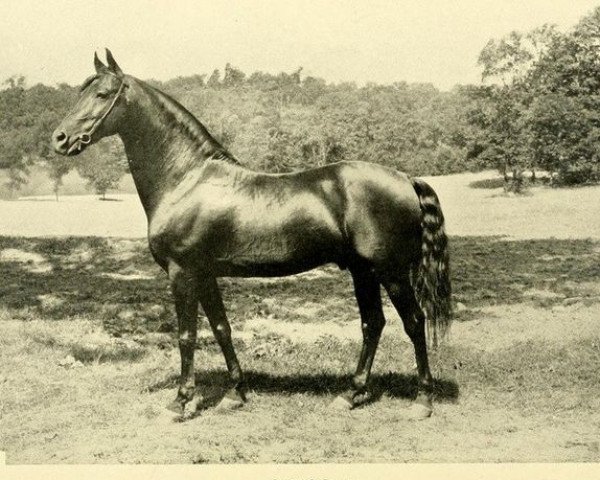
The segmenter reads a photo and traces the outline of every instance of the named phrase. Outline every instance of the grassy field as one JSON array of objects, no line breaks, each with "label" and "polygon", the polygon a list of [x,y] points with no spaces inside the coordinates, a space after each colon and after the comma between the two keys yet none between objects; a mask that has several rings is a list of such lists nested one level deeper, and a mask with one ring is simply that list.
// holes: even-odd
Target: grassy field
[{"label": "grassy field", "polygon": [[[247,372],[252,391],[250,403],[237,412],[222,412],[208,408],[190,422],[176,423],[163,407],[174,398],[180,360],[174,336],[175,320],[165,276],[152,262],[145,244],[141,211],[131,204],[129,225],[125,218],[127,202],[94,202],[79,198],[37,203],[48,209],[40,220],[48,229],[18,228],[17,213],[34,201],[6,202],[0,216],[12,220],[0,241],[0,448],[6,451],[8,463],[190,463],[419,462],[600,461],[600,333],[597,314],[600,301],[600,221],[590,218],[582,222],[600,196],[599,187],[559,191],[541,188],[522,198],[503,196],[499,189],[473,188],[482,176],[465,175],[430,179],[442,198],[451,236],[453,276],[457,316],[449,341],[431,356],[436,385],[435,413],[427,422],[407,422],[397,413],[410,402],[416,387],[413,352],[396,314],[386,301],[387,324],[375,363],[373,387],[378,401],[350,412],[332,412],[328,404],[347,387],[361,348],[358,314],[348,274],[329,267],[282,279],[225,279],[221,281],[240,359]],[[198,384],[208,396],[207,407],[215,403],[224,390],[226,369],[219,349],[202,318],[196,359]],[[84,236],[86,227],[70,222],[59,237],[62,217],[88,217],[90,209],[96,209],[95,228],[110,231],[105,236]],[[108,227],[111,220],[125,227],[119,237],[116,227]],[[55,218],[46,217],[53,206]]]}]

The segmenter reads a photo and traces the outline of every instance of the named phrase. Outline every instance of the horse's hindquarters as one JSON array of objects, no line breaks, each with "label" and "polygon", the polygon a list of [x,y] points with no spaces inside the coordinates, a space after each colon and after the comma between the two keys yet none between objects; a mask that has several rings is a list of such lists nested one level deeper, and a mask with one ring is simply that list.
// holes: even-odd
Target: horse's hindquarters
[{"label": "horse's hindquarters", "polygon": [[379,270],[392,272],[408,267],[421,256],[421,211],[415,190],[406,176],[376,165],[360,164],[342,171],[346,184],[347,199],[345,215],[346,227],[351,249],[360,258],[370,263]]}]

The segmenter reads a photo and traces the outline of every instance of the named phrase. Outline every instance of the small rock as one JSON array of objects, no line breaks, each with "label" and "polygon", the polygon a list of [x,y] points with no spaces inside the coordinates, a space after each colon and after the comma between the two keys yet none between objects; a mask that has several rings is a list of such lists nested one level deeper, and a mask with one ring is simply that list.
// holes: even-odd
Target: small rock
[{"label": "small rock", "polygon": [[43,295],[38,295],[37,299],[40,302],[40,306],[44,309],[48,310],[58,308],[65,304],[65,300],[51,294],[45,294]]},{"label": "small rock", "polygon": [[197,454],[192,460],[192,464],[201,464],[210,463],[210,460],[203,455],[201,454]]},{"label": "small rock", "polygon": [[134,319],[136,315],[135,311],[133,310],[123,310],[117,314],[117,317],[121,320],[126,321],[130,321]]},{"label": "small rock", "polygon": [[468,310],[465,304],[461,302],[457,302],[455,306],[455,312],[457,313],[462,312]]},{"label": "small rock", "polygon": [[563,300],[562,303],[564,306],[568,306],[575,305],[582,302],[584,298],[580,297],[570,297]]},{"label": "small rock", "polygon": [[84,365],[81,361],[77,360],[71,355],[68,355],[58,362],[58,365],[65,368],[80,368],[84,366]]},{"label": "small rock", "polygon": [[64,367],[71,367],[75,362],[75,360],[73,356],[72,355],[68,355],[62,359],[58,362],[58,365]]}]

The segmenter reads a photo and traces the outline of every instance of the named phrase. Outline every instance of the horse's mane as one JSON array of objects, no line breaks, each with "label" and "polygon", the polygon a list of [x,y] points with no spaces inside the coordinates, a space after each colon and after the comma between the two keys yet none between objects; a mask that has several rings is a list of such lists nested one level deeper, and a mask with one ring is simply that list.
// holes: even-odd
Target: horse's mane
[{"label": "horse's mane", "polygon": [[182,134],[184,135],[201,149],[205,155],[213,159],[223,160],[235,164],[239,164],[238,160],[212,136],[200,121],[196,117],[177,101],[167,94],[148,84],[138,80],[144,91],[158,108],[167,123],[177,126]]}]

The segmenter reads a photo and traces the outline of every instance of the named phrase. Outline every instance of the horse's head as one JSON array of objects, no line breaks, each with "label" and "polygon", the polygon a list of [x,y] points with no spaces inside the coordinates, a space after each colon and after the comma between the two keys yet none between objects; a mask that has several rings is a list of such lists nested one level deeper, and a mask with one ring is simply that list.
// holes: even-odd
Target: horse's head
[{"label": "horse's head", "polygon": [[54,132],[52,136],[53,146],[57,153],[64,155],[76,155],[81,152],[89,145],[104,137],[116,134],[120,118],[124,115],[126,101],[125,92],[128,86],[126,77],[115,61],[110,51],[106,49],[108,66],[103,64],[95,53],[94,62],[96,74],[89,78],[83,83],[79,100]]}]

